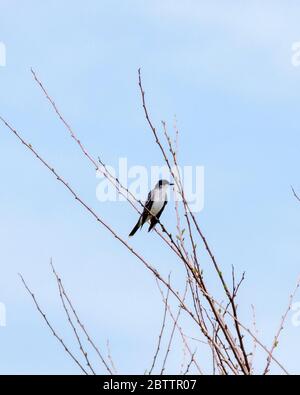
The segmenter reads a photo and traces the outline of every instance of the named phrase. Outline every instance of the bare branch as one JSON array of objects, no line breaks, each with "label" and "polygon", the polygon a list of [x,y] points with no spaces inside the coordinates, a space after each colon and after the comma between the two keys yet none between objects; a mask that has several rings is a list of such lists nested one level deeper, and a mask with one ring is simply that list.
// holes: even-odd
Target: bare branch
[{"label": "bare branch", "polygon": [[167,313],[168,305],[169,293],[169,289],[167,289],[167,293],[166,297],[164,301],[164,311],[162,324],[158,339],[158,342],[155,354],[153,360],[152,365],[149,371],[149,375],[151,375],[155,365],[156,361],[160,348],[162,338],[165,327]]},{"label": "bare branch", "polygon": [[88,357],[88,354],[83,347],[81,340],[79,336],[76,328],[73,322],[68,309],[65,303],[62,291],[60,280],[56,273],[51,259],[50,265],[51,264],[52,269],[57,281],[57,283],[60,299],[64,310],[68,320],[68,322],[73,331],[74,334],[79,346],[80,351],[83,355],[86,361],[86,363],[89,368],[94,375],[96,374],[92,366]]},{"label": "bare branch", "polygon": [[62,338],[59,336],[49,321],[45,314],[40,307],[35,296],[28,286],[23,277],[20,273],[19,275],[24,286],[27,291],[33,300],[36,307],[38,311],[56,339],[60,342],[62,346],[67,353],[82,371],[87,375],[88,375],[88,373],[84,368],[82,365],[66,345]]},{"label": "bare branch", "polygon": [[264,370],[264,375],[265,375],[269,372],[269,368],[271,363],[273,353],[275,349],[278,345],[279,337],[281,333],[284,328],[284,324],[288,314],[291,309],[292,303],[300,285],[300,277],[297,282],[296,286],[293,292],[290,296],[288,306],[281,320],[280,325],[274,339],[270,353],[267,359],[267,364]]},{"label": "bare branch", "polygon": [[299,201],[300,201],[300,198],[295,191],[292,185],[291,187],[292,191],[295,198]]}]

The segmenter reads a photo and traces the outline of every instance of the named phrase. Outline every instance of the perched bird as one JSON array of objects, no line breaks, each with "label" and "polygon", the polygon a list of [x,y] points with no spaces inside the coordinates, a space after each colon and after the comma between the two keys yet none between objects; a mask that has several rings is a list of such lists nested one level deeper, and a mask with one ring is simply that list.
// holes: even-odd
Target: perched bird
[{"label": "perched bird", "polygon": [[144,224],[149,220],[150,224],[148,231],[149,233],[157,223],[167,203],[167,189],[169,185],[175,185],[166,180],[159,180],[153,190],[149,192],[148,196],[143,212],[140,217],[137,223],[129,235],[130,237],[134,235],[138,229],[143,227]]}]

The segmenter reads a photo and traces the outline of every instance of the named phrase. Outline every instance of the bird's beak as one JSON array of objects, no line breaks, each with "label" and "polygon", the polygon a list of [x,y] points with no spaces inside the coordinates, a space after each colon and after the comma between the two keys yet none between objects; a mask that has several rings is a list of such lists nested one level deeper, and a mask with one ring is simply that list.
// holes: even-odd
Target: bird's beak
[{"label": "bird's beak", "polygon": [[168,185],[173,186],[174,186],[174,183],[171,183]]}]

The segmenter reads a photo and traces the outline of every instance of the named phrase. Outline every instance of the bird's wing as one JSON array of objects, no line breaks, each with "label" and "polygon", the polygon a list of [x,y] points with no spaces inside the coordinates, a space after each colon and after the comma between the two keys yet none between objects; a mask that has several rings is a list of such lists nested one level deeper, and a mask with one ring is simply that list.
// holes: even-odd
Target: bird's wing
[{"label": "bird's wing", "polygon": [[163,206],[161,209],[155,217],[152,217],[150,226],[149,227],[148,232],[150,232],[154,226],[158,223],[160,217],[165,208],[165,207],[168,202],[166,199]]},{"label": "bird's wing", "polygon": [[150,191],[148,195],[147,200],[145,204],[145,208],[148,208],[146,209],[151,210],[153,203],[153,191]]},{"label": "bird's wing", "polygon": [[144,205],[144,209],[142,214],[141,215],[141,226],[143,226],[145,222],[146,222],[150,213],[153,203],[153,191],[150,191],[148,195],[146,203]]},{"label": "bird's wing", "polygon": [[168,202],[167,199],[166,199],[162,208],[156,216],[157,219],[159,219],[161,215],[164,210],[166,205],[167,205]]}]

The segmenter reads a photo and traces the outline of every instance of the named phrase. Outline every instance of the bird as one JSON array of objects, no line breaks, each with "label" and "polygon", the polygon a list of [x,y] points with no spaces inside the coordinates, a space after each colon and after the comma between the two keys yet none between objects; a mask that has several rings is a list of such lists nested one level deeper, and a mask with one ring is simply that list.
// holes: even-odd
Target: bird
[{"label": "bird", "polygon": [[148,220],[150,224],[148,231],[149,233],[159,221],[160,216],[164,210],[167,203],[167,190],[168,186],[175,185],[164,179],[160,179],[155,186],[154,189],[149,192],[147,200],[144,206],[144,209],[138,221],[130,233],[129,238],[133,236],[139,228],[141,229]]}]

